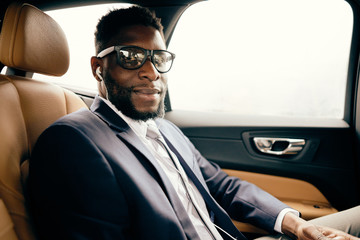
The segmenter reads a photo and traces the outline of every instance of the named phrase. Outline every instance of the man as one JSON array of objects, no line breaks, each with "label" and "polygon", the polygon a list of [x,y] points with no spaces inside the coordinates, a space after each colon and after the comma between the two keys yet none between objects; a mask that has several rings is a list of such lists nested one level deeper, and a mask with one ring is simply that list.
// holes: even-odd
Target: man
[{"label": "man", "polygon": [[270,232],[282,232],[300,239],[359,239],[330,228],[318,227],[299,218],[298,213],[255,186],[244,181],[227,176],[218,166],[205,160],[178,128],[171,123],[161,118],[164,114],[164,98],[167,88],[166,72],[170,70],[175,55],[167,51],[160,21],[148,9],[137,7],[111,11],[99,21],[95,35],[97,57],[91,57],[91,69],[98,83],[99,95],[95,99],[90,111],[84,109],[60,119],[46,130],[40,137],[34,149],[30,165],[29,184],[29,192],[34,219],[41,239],[218,239],[246,239],[231,222],[230,217],[237,220],[249,222]]}]

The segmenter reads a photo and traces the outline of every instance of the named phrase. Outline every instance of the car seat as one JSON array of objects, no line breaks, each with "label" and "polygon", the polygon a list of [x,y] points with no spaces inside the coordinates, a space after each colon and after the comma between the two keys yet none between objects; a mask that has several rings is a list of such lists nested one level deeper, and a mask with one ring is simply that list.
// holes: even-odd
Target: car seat
[{"label": "car seat", "polygon": [[46,128],[60,117],[86,106],[80,98],[72,92],[52,84],[30,78],[34,72],[54,76],[61,76],[66,73],[69,65],[69,49],[65,35],[60,26],[50,17],[40,10],[26,3],[13,3],[7,7],[3,18],[0,36],[0,71],[5,65],[7,69],[6,74],[0,74],[0,215],[0,239],[10,240],[15,239],[27,240],[36,239],[27,208],[26,203],[26,183],[29,160],[32,150],[39,136]]}]

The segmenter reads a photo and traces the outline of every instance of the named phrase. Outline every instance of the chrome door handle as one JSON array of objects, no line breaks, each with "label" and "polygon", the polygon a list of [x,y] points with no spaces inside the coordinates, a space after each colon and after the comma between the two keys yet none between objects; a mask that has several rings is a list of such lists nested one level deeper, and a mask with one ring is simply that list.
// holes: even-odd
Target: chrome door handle
[{"label": "chrome door handle", "polygon": [[254,137],[253,140],[257,149],[262,152],[267,154],[280,156],[283,155],[294,155],[299,153],[304,148],[306,141],[303,139],[278,138],[258,137]]}]

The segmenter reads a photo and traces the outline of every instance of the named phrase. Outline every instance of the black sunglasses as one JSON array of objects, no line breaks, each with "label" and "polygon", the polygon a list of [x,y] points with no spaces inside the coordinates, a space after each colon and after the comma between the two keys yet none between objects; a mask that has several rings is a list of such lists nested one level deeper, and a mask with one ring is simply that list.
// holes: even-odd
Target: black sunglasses
[{"label": "black sunglasses", "polygon": [[135,46],[112,46],[107,48],[100,52],[97,56],[98,58],[102,58],[116,50],[117,56],[117,63],[122,67],[126,69],[133,70],[137,69],[143,66],[149,56],[151,61],[159,73],[166,73],[171,69],[173,61],[176,55],[166,50],[150,50]]}]

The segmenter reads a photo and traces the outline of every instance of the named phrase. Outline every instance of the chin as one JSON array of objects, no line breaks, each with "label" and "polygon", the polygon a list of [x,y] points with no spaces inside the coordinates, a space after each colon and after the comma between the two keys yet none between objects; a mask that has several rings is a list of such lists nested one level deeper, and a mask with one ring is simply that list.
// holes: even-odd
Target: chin
[{"label": "chin", "polygon": [[137,111],[140,113],[145,114],[149,114],[156,113],[158,111],[158,107],[154,107],[150,108],[136,108],[136,112]]}]

